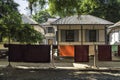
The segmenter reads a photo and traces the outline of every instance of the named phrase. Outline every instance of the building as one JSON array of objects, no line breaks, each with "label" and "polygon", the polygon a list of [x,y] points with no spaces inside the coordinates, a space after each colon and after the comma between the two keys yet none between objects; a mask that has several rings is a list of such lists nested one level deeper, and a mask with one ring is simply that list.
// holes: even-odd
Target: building
[{"label": "building", "polygon": [[[21,18],[22,16],[22,20],[23,24],[29,24],[33,26],[35,30],[39,32],[43,35],[45,35],[45,29],[37,22],[31,18],[27,16],[22,14]],[[45,44],[45,40],[43,40],[42,44]]]},{"label": "building", "polygon": [[108,28],[109,30],[108,34],[109,32],[109,43],[112,44],[116,44],[116,45],[120,44],[120,21],[116,23]]},{"label": "building", "polygon": [[57,44],[56,38],[56,34],[57,28],[54,26],[50,24],[56,20],[58,19],[54,18],[48,18],[47,22],[41,24],[42,28],[43,26],[45,30],[45,44],[52,44],[50,43],[55,44]]},{"label": "building", "polygon": [[90,15],[79,15],[81,16],[76,15],[74,16],[67,17],[60,19],[59,19],[52,23],[52,25],[56,25],[58,32],[58,44],[61,45],[86,45],[101,44],[105,44],[107,43],[106,39],[107,41],[106,37],[107,39],[107,27],[113,24],[112,22],[106,20]]},{"label": "building", "polygon": [[22,20],[23,24],[29,24],[33,26],[35,30],[36,30],[40,32],[44,35],[45,33],[44,28],[37,23],[36,21],[29,17],[23,14],[22,14],[21,18],[22,16]]},{"label": "building", "polygon": [[95,49],[94,45],[103,45],[108,43],[107,38],[108,38],[107,35],[107,30],[108,26],[113,25],[113,23],[109,21],[103,19],[90,15],[76,15],[72,16],[63,18],[57,20],[52,23],[51,24],[55,26],[56,26],[57,30],[56,34],[57,36],[57,44],[60,45],[89,45],[89,52],[90,54],[94,54],[95,51],[93,50],[95,50],[94,47]]}]

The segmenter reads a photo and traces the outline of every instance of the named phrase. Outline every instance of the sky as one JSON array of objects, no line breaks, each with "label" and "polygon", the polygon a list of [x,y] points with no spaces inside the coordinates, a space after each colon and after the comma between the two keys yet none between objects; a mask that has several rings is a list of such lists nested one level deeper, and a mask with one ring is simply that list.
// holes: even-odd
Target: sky
[{"label": "sky", "polygon": [[27,16],[28,12],[28,4],[27,0],[14,0],[15,2],[19,4],[19,5],[18,9],[21,14],[26,14]]}]

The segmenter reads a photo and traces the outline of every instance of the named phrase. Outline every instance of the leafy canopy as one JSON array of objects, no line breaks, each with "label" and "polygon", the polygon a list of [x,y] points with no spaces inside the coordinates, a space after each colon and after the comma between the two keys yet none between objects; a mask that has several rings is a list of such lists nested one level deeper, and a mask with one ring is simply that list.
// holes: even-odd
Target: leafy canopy
[{"label": "leafy canopy", "polygon": [[12,0],[0,0],[0,36],[4,37],[4,38],[8,37],[8,42],[9,44],[12,39],[12,41],[16,40],[20,42],[24,42],[28,43],[32,42],[30,43],[35,43],[39,41],[39,43],[42,39],[41,33],[38,32],[33,29],[33,26],[31,29],[31,26],[27,24],[23,25],[22,26],[22,21],[21,16],[18,11],[17,8],[18,4],[17,4]]},{"label": "leafy canopy", "polygon": [[[36,0],[35,3],[39,3],[37,2],[41,3],[38,5],[42,6],[46,6],[44,5],[48,4],[48,11],[51,15],[63,17],[77,14],[79,15],[84,14],[92,14],[92,15],[100,17],[108,20],[114,22],[116,22],[120,20],[120,7],[119,3],[120,5],[120,0]],[[32,2],[31,4],[33,4]]]},{"label": "leafy canopy", "polygon": [[46,10],[42,10],[44,11],[41,11],[37,13],[34,15],[33,14],[33,19],[39,23],[43,23],[47,21],[49,19],[47,18],[52,18],[52,17]]}]

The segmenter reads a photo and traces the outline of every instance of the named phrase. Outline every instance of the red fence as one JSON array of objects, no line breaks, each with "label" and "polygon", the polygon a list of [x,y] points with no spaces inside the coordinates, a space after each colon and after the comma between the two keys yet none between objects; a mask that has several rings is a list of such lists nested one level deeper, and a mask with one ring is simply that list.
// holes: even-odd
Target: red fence
[{"label": "red fence", "polygon": [[23,62],[24,60],[24,55],[27,47],[26,47],[23,45],[14,45],[10,44],[9,47],[8,56],[9,54],[9,61],[11,61],[15,62],[13,61],[18,62]]},{"label": "red fence", "polygon": [[111,50],[111,46],[109,45],[98,45],[98,60],[101,61],[111,61],[112,59]]},{"label": "red fence", "polygon": [[[14,62],[50,62],[50,45],[23,45],[15,44],[11,44],[7,46],[9,47],[9,49],[8,53],[9,57],[9,61]],[[74,61],[77,62],[88,62],[89,60],[89,45],[74,45],[76,46],[70,45],[62,45],[58,46],[54,45],[53,48],[59,48],[59,56],[64,57],[69,56],[74,57]],[[98,45],[98,60],[101,61],[110,61],[112,60],[112,56],[111,45]],[[118,56],[120,56],[120,45],[118,48]]]},{"label": "red fence", "polygon": [[16,62],[50,62],[50,46],[48,45],[22,45],[14,44],[10,44],[9,47],[8,56],[9,54],[9,61]]},{"label": "red fence", "polygon": [[75,48],[75,57],[74,58],[75,62],[88,62],[89,60],[89,46],[87,45],[76,45]]}]

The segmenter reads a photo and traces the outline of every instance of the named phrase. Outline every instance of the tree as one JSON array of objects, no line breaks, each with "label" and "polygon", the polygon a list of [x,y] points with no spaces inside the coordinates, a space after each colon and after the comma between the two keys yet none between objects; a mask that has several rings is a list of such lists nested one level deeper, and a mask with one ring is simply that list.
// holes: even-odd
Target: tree
[{"label": "tree", "polygon": [[29,42],[34,43],[38,41],[40,42],[43,37],[42,37],[41,33],[40,33],[36,31],[32,28],[26,24],[24,25],[22,25],[22,21],[21,16],[18,11],[17,8],[18,5],[16,3],[15,4],[13,0],[1,0],[0,3],[0,15],[1,13],[0,22],[0,35],[1,33],[2,37],[6,37],[4,38],[8,37],[8,42],[9,44],[11,40],[16,40],[20,42],[22,42],[31,43]]},{"label": "tree", "polygon": [[100,17],[110,21],[115,22],[119,21],[120,17],[119,18],[120,14],[120,7],[119,3],[120,5],[120,0],[73,0],[75,1],[71,0],[49,0],[49,10],[52,15],[56,15],[62,17],[68,16],[76,14],[80,15],[83,14],[92,14],[92,15]]},{"label": "tree", "polygon": [[80,9],[83,14],[88,14],[94,11],[94,9],[98,8],[99,5],[98,0],[83,0],[81,4]]},{"label": "tree", "polygon": [[29,4],[30,14],[32,15],[34,9],[35,11],[35,7],[36,9],[39,4],[39,8],[42,9],[46,3],[46,0],[28,0]]},{"label": "tree", "polygon": [[48,13],[49,11],[51,15],[63,17],[77,14],[79,15],[84,14],[91,14],[95,16],[96,16],[109,20],[113,22],[119,21],[120,12],[119,8],[120,10],[120,0],[31,0],[28,2],[33,1],[35,2],[33,3],[29,3],[32,4],[31,8],[34,9],[34,6],[33,5],[37,6],[40,5],[42,9],[47,3],[48,5]]},{"label": "tree", "polygon": [[52,16],[46,11],[48,10],[42,10],[44,11],[40,11],[34,15],[33,14],[33,19],[39,23],[43,23],[47,21],[49,19],[47,18],[52,18]]},{"label": "tree", "polygon": [[58,15],[62,17],[63,17],[76,14],[80,15],[83,14],[89,14],[87,13],[92,12],[93,9],[97,7],[97,0],[49,0],[49,10],[52,15]]},{"label": "tree", "polygon": [[93,10],[94,11],[89,14],[91,14],[105,19],[113,22],[116,22],[120,20],[120,16],[119,18],[120,14],[120,9],[119,11],[120,7],[119,3],[120,4],[117,0],[107,0],[106,2],[103,0],[99,0],[99,3],[97,8]]},{"label": "tree", "polygon": [[18,14],[17,6],[19,6],[15,3],[14,2],[13,0],[1,0],[0,3],[0,8],[1,8],[0,12],[2,16],[0,19],[0,22],[2,30],[0,31],[3,37],[7,37],[8,35],[8,41],[10,44],[10,38],[12,38],[15,34],[16,30],[21,26],[21,17],[19,13]]},{"label": "tree", "polygon": [[94,8],[98,7],[97,6],[97,1],[99,0],[28,0],[29,4],[29,8],[32,15],[33,10],[36,10],[34,8],[38,6],[40,6],[40,9],[44,8],[44,7],[47,3],[49,7],[49,11],[52,15],[56,15],[62,17],[63,17],[71,15],[78,14],[89,13],[90,10],[90,13],[93,9]]},{"label": "tree", "polygon": [[36,43],[41,43],[43,38],[45,37],[39,32],[35,30],[34,30],[33,26],[32,26],[28,24],[24,24],[23,26],[24,27],[20,29],[17,33],[15,37],[16,41],[23,43],[29,43],[27,44]]}]

